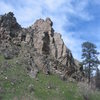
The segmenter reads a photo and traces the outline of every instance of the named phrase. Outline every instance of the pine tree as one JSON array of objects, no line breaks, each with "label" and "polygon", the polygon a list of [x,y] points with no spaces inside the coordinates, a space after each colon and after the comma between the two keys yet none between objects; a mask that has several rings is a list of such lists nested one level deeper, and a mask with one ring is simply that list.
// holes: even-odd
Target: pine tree
[{"label": "pine tree", "polygon": [[96,87],[100,89],[100,71],[97,67],[96,76],[96,81],[95,79],[96,83]]},{"label": "pine tree", "polygon": [[82,62],[85,73],[86,77],[87,76],[89,84],[90,82],[90,81],[93,70],[96,70],[98,66],[99,62],[98,58],[98,54],[99,54],[96,49],[96,45],[90,42],[84,42],[82,45],[82,57],[83,61]]}]

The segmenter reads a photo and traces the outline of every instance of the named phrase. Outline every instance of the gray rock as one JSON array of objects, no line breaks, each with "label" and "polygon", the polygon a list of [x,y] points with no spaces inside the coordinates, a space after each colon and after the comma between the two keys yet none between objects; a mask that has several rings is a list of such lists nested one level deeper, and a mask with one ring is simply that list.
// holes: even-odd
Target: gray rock
[{"label": "gray rock", "polygon": [[7,59],[12,59],[13,58],[13,54],[9,51],[5,51],[4,54],[4,58]]},{"label": "gray rock", "polygon": [[0,94],[4,93],[5,91],[1,86],[0,89]]},{"label": "gray rock", "polygon": [[[46,74],[50,73],[54,73],[58,74],[65,79],[72,76],[74,77],[76,75],[76,77],[79,77],[79,75],[81,72],[79,63],[77,63],[73,57],[71,52],[66,46],[64,43],[60,33],[56,33],[52,27],[53,25],[53,23],[50,18],[46,18],[46,20],[40,19],[36,21],[33,25],[28,28],[23,28],[18,24],[14,15],[12,12],[8,12],[10,13],[0,16],[0,53],[3,53],[5,58],[7,59],[11,59],[16,56],[20,57],[22,59],[18,62],[21,63],[27,70],[29,75],[33,78],[35,78],[36,77],[39,70],[41,70]],[[77,73],[77,75],[75,74]],[[61,73],[58,73],[59,72]]]}]

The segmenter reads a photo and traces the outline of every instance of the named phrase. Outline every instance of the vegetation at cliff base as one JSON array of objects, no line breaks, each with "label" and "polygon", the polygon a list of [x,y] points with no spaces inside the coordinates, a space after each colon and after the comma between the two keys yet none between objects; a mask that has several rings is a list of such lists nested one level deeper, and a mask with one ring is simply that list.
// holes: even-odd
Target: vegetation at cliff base
[{"label": "vegetation at cliff base", "polygon": [[[36,79],[30,78],[30,75],[29,77],[26,70],[23,66],[16,64],[15,60],[19,58],[15,58],[10,60],[6,60],[2,57],[4,56],[0,56],[0,63],[1,65],[4,61],[7,65],[6,67],[2,66],[0,66],[0,100],[84,100],[83,91],[80,92],[80,88],[77,84],[76,82],[67,82],[63,81],[56,75],[46,75],[41,72],[38,75]],[[94,92],[93,95],[90,94],[92,98],[88,100],[99,100],[100,96],[100,95],[99,91],[98,93]]]}]

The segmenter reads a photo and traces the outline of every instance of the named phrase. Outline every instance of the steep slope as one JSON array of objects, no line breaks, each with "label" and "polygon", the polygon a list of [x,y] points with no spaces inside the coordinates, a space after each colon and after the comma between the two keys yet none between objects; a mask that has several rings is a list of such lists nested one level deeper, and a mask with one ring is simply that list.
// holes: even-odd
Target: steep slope
[{"label": "steep slope", "polygon": [[1,15],[0,18],[0,53],[3,54],[4,58],[7,59],[13,59],[18,56],[19,60],[15,62],[17,62],[27,67],[26,68],[30,77],[35,78],[37,74],[39,71],[43,71],[46,74],[50,74],[54,73],[58,74],[61,78],[65,80],[69,78],[67,77],[72,77],[77,80],[81,80],[82,76],[82,70],[80,70],[81,66],[79,66],[79,63],[75,61],[70,50],[67,48],[62,39],[60,34],[55,32],[53,28],[52,29],[53,22],[49,19],[51,18],[46,18],[46,20],[40,19],[36,21],[33,25],[26,29],[21,27],[17,22],[12,12],[7,13],[9,14]]},{"label": "steep slope", "polygon": [[[87,96],[88,98],[88,100],[99,100],[100,98],[100,92],[95,91],[93,90],[88,90],[88,89],[87,85],[81,85],[81,87],[78,86],[77,82],[69,82],[63,81],[56,75],[46,75],[41,72],[38,74],[37,78],[34,79],[29,76],[27,71],[26,66],[22,66],[24,65],[15,61],[18,61],[19,57],[15,57],[14,59],[6,60],[1,54],[0,56],[0,100],[87,100],[83,97]],[[92,94],[91,92],[92,91]]]}]

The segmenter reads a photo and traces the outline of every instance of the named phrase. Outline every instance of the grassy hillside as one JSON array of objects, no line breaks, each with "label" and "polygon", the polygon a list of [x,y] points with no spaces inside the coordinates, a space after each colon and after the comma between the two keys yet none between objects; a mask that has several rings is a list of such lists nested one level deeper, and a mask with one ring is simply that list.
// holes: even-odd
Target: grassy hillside
[{"label": "grassy hillside", "polygon": [[[16,58],[12,60],[7,60],[7,61],[2,57],[4,56],[0,56],[0,100],[86,100],[83,97],[83,95],[80,91],[78,86],[77,83],[67,83],[61,80],[60,79],[59,77],[55,75],[51,75],[47,76],[40,72],[37,77],[36,79],[33,79],[28,76],[26,68],[16,63]],[[95,93],[89,97],[92,97],[88,100],[100,100],[100,93]]]}]

